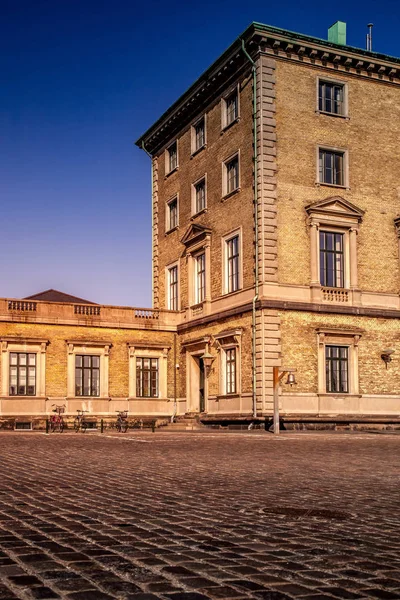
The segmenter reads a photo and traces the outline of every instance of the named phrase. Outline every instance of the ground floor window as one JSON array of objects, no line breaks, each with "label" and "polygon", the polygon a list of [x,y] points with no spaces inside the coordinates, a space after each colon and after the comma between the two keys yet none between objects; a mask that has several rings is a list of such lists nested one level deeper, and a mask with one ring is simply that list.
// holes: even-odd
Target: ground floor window
[{"label": "ground floor window", "polygon": [[348,370],[348,347],[340,346],[333,346],[327,345],[325,349],[326,353],[326,382],[327,392],[331,392],[348,393]]},{"label": "ground floor window", "polygon": [[100,396],[100,357],[96,355],[75,355],[75,396],[93,396],[97,397]]},{"label": "ground floor window", "polygon": [[36,353],[24,353],[10,352],[9,393],[10,396],[18,395],[27,396],[35,396],[36,392]]},{"label": "ground floor window", "polygon": [[136,393],[137,397],[146,397],[153,398],[158,397],[158,390],[159,384],[158,379],[159,369],[158,364],[159,362],[157,358],[136,357]]},{"label": "ground floor window", "polygon": [[225,350],[225,359],[226,371],[225,375],[226,379],[226,394],[232,394],[236,393],[236,348],[230,348]]}]

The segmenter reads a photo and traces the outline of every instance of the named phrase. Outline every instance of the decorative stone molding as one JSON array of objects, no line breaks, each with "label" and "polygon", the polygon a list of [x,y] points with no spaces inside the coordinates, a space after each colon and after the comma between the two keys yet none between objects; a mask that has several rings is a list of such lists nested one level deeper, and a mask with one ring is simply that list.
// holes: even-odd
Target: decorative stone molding
[{"label": "decorative stone molding", "polygon": [[28,398],[40,397],[45,398],[46,352],[49,340],[37,338],[26,338],[4,337],[0,339],[2,356],[1,365],[1,396],[9,396],[9,387],[10,365],[9,359],[10,353],[32,353],[36,354],[36,392],[35,396],[29,396]]},{"label": "decorative stone molding", "polygon": [[[362,334],[365,330],[357,328],[350,328],[348,329],[327,327],[329,328],[316,328],[318,348],[318,395],[334,395],[338,396],[359,395],[358,348]],[[345,346],[349,349],[348,362],[349,384],[349,391],[345,393],[328,393],[326,390],[325,345],[332,345]]]},{"label": "decorative stone molding", "polygon": [[[99,356],[100,362],[100,391],[99,398],[108,398],[109,394],[109,356],[112,343],[108,341],[88,340],[66,340],[67,348],[67,398],[75,398],[75,355],[84,355]],[[79,396],[83,400],[89,400],[93,397]]]},{"label": "decorative stone molding", "polygon": [[132,342],[128,342],[129,368],[129,399],[136,399],[136,358],[149,358],[158,359],[158,394],[157,398],[146,398],[147,401],[158,400],[161,398],[167,398],[167,377],[168,355],[170,348],[171,347],[164,344]]}]

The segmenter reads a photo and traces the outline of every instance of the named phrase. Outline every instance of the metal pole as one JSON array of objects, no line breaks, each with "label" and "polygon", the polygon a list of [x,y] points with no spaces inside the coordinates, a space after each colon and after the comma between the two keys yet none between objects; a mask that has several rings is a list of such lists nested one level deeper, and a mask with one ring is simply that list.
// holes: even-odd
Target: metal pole
[{"label": "metal pole", "polygon": [[279,435],[279,385],[280,381],[279,372],[279,367],[275,366],[273,368],[273,426],[273,430],[275,435]]}]

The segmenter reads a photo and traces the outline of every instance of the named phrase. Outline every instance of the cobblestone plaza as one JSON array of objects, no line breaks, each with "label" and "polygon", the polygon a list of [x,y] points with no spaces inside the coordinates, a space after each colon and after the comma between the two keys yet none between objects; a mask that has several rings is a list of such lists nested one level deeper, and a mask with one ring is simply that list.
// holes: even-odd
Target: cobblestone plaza
[{"label": "cobblestone plaza", "polygon": [[122,436],[94,433],[52,435],[14,432],[0,434],[1,477],[0,502],[0,600],[66,598],[80,600],[118,598],[144,600],[192,600],[228,598],[281,599],[363,598],[400,599],[399,482],[399,437],[394,434],[291,433],[275,437],[263,432],[225,433],[132,433]]}]

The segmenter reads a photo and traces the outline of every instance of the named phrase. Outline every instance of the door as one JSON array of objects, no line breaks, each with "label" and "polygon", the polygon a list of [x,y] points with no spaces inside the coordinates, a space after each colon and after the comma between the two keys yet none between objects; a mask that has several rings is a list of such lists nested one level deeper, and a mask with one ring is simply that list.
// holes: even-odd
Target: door
[{"label": "door", "polygon": [[200,413],[205,412],[205,378],[204,365],[203,361],[200,357],[199,360],[199,411]]}]

